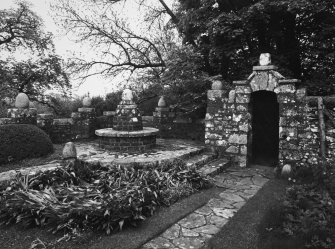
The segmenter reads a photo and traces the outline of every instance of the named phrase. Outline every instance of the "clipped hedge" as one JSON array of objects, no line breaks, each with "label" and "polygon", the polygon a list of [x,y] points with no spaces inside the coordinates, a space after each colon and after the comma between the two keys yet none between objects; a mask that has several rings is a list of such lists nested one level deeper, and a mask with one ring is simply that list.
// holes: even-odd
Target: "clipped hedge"
[{"label": "clipped hedge", "polygon": [[25,158],[29,158],[42,156],[52,152],[53,150],[53,145],[50,139],[47,134],[36,126],[32,125],[24,124],[12,124],[8,125],[4,125],[0,126],[0,165],[8,163],[13,161],[17,161]]}]

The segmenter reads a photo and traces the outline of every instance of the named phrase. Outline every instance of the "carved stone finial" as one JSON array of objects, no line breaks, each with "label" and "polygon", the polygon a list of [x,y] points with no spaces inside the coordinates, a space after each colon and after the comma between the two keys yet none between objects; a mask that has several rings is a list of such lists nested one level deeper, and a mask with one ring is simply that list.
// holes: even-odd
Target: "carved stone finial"
[{"label": "carved stone finial", "polygon": [[133,92],[129,89],[127,88],[123,91],[122,96],[122,101],[133,101]]},{"label": "carved stone finial", "polygon": [[158,107],[166,107],[166,102],[164,98],[164,96],[161,96],[158,102]]},{"label": "carved stone finial", "polygon": [[16,98],[15,103],[15,107],[18,108],[29,108],[29,100],[28,96],[24,93],[19,93]]},{"label": "carved stone finial", "polygon": [[271,55],[268,53],[262,53],[260,56],[259,62],[260,66],[266,66],[271,65]]},{"label": "carved stone finial", "polygon": [[91,106],[91,102],[92,102],[91,98],[87,97],[85,97],[82,102],[83,106],[86,107],[90,107]]},{"label": "carved stone finial", "polygon": [[212,84],[212,90],[223,90],[223,84],[221,80],[215,80]]}]

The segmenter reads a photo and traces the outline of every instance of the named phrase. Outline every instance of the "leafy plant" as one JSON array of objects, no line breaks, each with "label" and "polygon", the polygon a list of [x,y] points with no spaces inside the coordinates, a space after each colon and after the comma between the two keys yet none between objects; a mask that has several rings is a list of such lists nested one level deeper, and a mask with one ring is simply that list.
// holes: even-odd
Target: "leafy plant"
[{"label": "leafy plant", "polygon": [[134,225],[152,215],[158,206],[165,205],[170,205],[182,197],[189,195],[198,190],[209,186],[209,182],[198,174],[193,168],[188,168],[183,161],[176,161],[166,163],[150,168],[141,168],[136,165],[128,168],[116,165],[112,167],[93,166],[79,162],[70,164],[65,167],[39,173],[24,182],[24,177],[18,176],[7,189],[0,192],[0,220],[5,224],[20,223],[26,226],[49,226],[52,231],[56,232],[62,230],[68,231],[82,229],[91,229],[108,233],[120,230],[125,226]]},{"label": "leafy plant", "polygon": [[288,235],[303,236],[306,240],[306,248],[334,248],[335,244],[335,228],[334,224],[335,218],[335,204],[333,199],[329,195],[327,191],[310,184],[311,185],[297,185],[288,189],[286,199],[283,203],[283,209],[284,219],[282,225],[282,231]]}]

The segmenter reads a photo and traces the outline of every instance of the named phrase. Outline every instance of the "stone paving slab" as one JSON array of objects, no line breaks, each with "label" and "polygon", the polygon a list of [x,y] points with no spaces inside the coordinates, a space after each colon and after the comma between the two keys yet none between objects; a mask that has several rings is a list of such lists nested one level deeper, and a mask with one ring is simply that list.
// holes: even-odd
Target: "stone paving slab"
[{"label": "stone paving slab", "polygon": [[217,198],[213,198],[205,205],[187,216],[173,225],[160,235],[143,245],[141,249],[197,249],[203,247],[207,240],[220,231],[220,230],[229,220],[251,197],[255,195],[258,191],[269,179],[263,171],[262,169],[252,168],[231,168],[213,178],[213,180],[218,187],[222,187],[222,191]]}]

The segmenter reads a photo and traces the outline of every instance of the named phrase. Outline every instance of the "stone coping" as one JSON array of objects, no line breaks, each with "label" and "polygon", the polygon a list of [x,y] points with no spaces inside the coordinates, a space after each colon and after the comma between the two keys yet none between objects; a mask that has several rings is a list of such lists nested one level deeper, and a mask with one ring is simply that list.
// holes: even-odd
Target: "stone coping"
[{"label": "stone coping", "polygon": [[75,143],[76,146],[78,159],[91,164],[99,163],[103,166],[107,166],[112,164],[129,165],[133,163],[137,163],[142,166],[145,167],[159,163],[179,158],[182,159],[186,159],[203,152],[206,148],[202,143],[188,140],[170,139],[157,139],[156,146],[144,152],[131,152],[113,151],[99,147],[99,143],[95,141],[83,143]]},{"label": "stone coping", "polygon": [[281,79],[277,82],[280,84],[288,84],[295,83],[299,83],[302,81],[298,79]]},{"label": "stone coping", "polygon": [[279,68],[276,66],[272,65],[269,65],[265,66],[255,66],[253,67],[253,71],[263,71],[272,70],[276,70]]},{"label": "stone coping", "polygon": [[143,127],[143,130],[133,131],[124,131],[114,130],[113,128],[109,128],[101,129],[95,131],[95,134],[100,137],[141,137],[157,135],[159,133],[159,129],[154,128],[150,127]]}]

